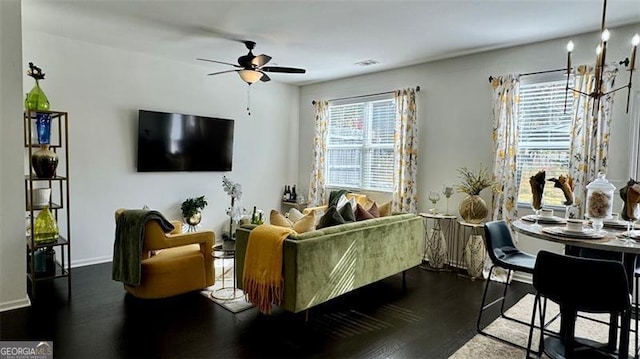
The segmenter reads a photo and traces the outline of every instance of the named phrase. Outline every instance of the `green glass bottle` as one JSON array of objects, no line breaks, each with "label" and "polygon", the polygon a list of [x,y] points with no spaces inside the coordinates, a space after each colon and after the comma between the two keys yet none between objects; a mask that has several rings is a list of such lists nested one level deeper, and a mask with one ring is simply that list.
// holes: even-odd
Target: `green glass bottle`
[{"label": "green glass bottle", "polygon": [[59,236],[59,230],[55,219],[49,207],[45,207],[37,216],[34,224],[34,240],[36,244],[43,244],[56,242]]},{"label": "green glass bottle", "polygon": [[39,82],[36,78],[36,84],[32,89],[27,95],[25,101],[25,108],[32,111],[39,110],[49,110],[50,105],[47,97],[39,85]]}]

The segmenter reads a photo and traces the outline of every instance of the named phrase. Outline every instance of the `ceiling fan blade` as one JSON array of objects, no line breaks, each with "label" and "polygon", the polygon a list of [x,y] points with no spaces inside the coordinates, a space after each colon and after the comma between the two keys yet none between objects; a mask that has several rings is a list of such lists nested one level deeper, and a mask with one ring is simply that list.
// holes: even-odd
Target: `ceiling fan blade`
[{"label": "ceiling fan blade", "polygon": [[268,62],[273,58],[269,56],[264,54],[262,54],[253,58],[251,62],[254,65],[258,67],[260,67],[268,63]]},{"label": "ceiling fan blade", "polygon": [[260,71],[263,75],[260,80],[260,81],[265,82],[267,82],[271,80],[269,76],[261,71]]},{"label": "ceiling fan blade", "polygon": [[279,73],[306,73],[306,69],[287,67],[266,66],[268,67],[264,67],[260,68],[261,71]]},{"label": "ceiling fan blade", "polygon": [[232,72],[236,72],[239,70],[225,70],[227,71],[223,71],[211,73],[207,74],[207,76],[216,75],[226,73]]},{"label": "ceiling fan blade", "polygon": [[242,67],[240,66],[239,65],[226,62],[201,58],[196,58],[196,60],[209,62],[223,64],[233,66],[238,68]]}]

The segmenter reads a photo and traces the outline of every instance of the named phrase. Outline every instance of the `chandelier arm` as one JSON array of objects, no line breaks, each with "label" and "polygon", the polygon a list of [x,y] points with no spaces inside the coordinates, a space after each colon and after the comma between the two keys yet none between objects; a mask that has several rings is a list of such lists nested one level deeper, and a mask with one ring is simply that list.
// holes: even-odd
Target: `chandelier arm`
[{"label": "chandelier arm", "polygon": [[571,88],[568,89],[574,92],[574,93],[578,93],[586,96],[590,96],[590,94],[588,93],[582,92],[582,91]]},{"label": "chandelier arm", "polygon": [[624,85],[620,87],[607,92],[601,94],[600,96],[605,96],[618,91],[626,88],[630,88],[630,83],[625,85]]}]

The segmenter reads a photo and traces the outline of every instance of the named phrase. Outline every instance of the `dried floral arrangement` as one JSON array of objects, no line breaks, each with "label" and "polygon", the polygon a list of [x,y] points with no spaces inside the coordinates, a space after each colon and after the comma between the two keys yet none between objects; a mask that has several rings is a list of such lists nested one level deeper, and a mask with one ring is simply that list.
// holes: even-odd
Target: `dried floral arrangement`
[{"label": "dried floral arrangement", "polygon": [[589,218],[603,218],[607,215],[608,211],[612,204],[612,198],[604,192],[600,190],[595,190],[590,193],[589,197],[587,200],[588,206],[587,211]]},{"label": "dried floral arrangement", "polygon": [[458,192],[466,193],[470,195],[477,195],[486,188],[491,188],[492,191],[496,192],[500,192],[500,185],[492,179],[492,176],[487,168],[480,164],[480,168],[476,171],[470,169],[466,167],[462,167],[458,169],[459,177],[463,181],[456,188]]}]

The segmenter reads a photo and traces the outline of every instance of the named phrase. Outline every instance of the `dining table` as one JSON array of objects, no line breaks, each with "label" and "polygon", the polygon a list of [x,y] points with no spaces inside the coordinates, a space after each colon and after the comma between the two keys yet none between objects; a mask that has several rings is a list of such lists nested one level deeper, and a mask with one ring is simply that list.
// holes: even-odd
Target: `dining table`
[{"label": "dining table", "polygon": [[[563,244],[565,249],[565,254],[579,256],[582,249],[590,249],[617,254],[625,269],[630,295],[633,291],[633,283],[636,257],[640,252],[640,230],[631,231],[632,237],[628,238],[626,221],[604,221],[604,228],[597,230],[591,228],[590,222],[585,219],[583,231],[569,231],[566,226],[566,219],[559,217],[543,217],[534,215],[528,215],[512,222],[511,226],[515,232],[535,238],[553,242]],[[629,339],[631,319],[631,310],[621,317],[620,342],[618,353],[620,358],[629,358]],[[617,341],[617,318],[612,318],[609,334],[609,342],[613,347]],[[635,356],[634,352],[631,357]]]}]

